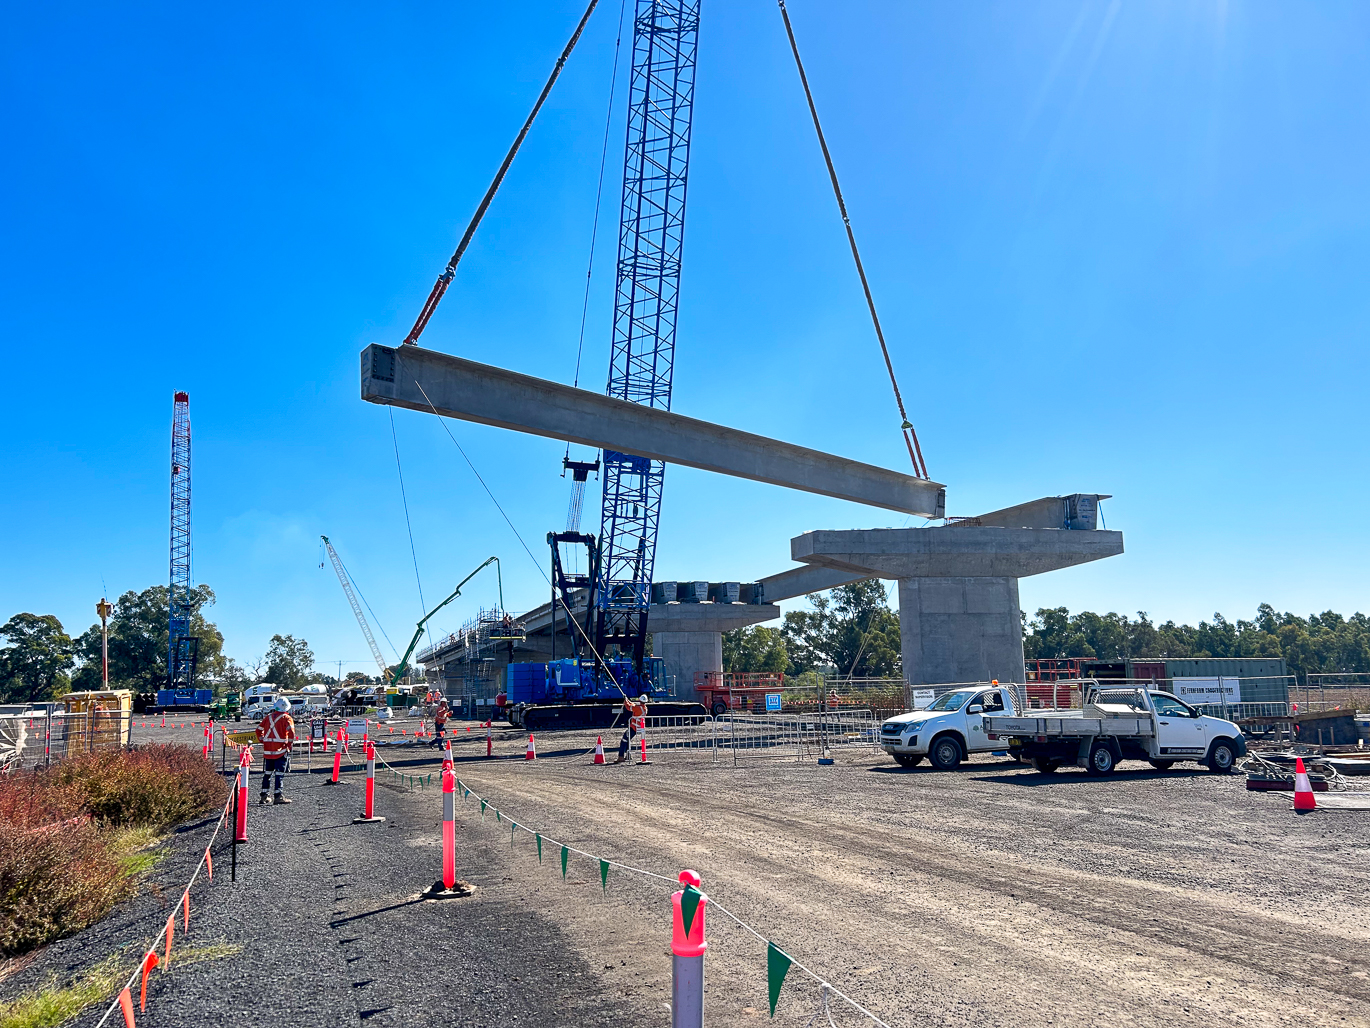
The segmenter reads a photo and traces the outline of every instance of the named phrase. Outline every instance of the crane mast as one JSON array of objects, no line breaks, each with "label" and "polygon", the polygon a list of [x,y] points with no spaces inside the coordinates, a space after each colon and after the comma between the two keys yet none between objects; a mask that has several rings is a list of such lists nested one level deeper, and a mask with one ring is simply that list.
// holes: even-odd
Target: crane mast
[{"label": "crane mast", "polygon": [[190,634],[191,602],[191,433],[188,393],[176,391],[173,402],[173,422],[171,444],[171,490],[169,600],[168,690],[184,690],[193,688],[198,656],[198,639]]},{"label": "crane mast", "polygon": [[[611,356],[606,393],[620,400],[670,410],[696,62],[700,0],[636,0]],[[627,453],[604,451],[600,562],[597,570],[595,640],[602,654],[614,647],[642,671],[664,473],[663,463]]]},{"label": "crane mast", "polygon": [[379,669],[381,680],[385,681],[389,674],[389,670],[349,581],[349,575],[327,536],[321,536],[331,562],[358,623],[370,648]]}]

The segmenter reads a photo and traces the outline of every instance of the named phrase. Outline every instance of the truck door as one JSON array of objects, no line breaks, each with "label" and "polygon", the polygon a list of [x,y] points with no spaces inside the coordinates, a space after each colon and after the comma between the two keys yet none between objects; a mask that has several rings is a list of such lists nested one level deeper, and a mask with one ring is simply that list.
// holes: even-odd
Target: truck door
[{"label": "truck door", "polygon": [[990,739],[984,730],[983,715],[1003,716],[1005,712],[1004,698],[1000,690],[994,689],[985,692],[973,698],[967,706],[966,723],[967,746],[972,751],[981,751],[1000,748],[1005,745]]},{"label": "truck door", "polygon": [[1157,722],[1157,740],[1159,756],[1178,759],[1201,757],[1207,753],[1207,742],[1202,724],[1182,702],[1172,697],[1153,694],[1151,698],[1155,707]]}]

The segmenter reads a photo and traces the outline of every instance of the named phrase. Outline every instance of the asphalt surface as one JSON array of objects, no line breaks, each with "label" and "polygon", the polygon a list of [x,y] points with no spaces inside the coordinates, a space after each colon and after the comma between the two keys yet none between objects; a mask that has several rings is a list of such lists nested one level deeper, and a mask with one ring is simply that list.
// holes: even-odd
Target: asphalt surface
[{"label": "asphalt surface", "polygon": [[[1179,767],[1165,774],[1131,762],[1109,780],[1069,770],[1045,777],[1002,760],[979,758],[953,773],[901,768],[869,751],[840,751],[836,766],[769,757],[714,761],[712,751],[653,751],[650,765],[592,766],[584,735],[542,736],[536,762],[520,760],[527,737],[497,729],[496,760],[484,761],[483,733],[457,733],[457,772],[465,784],[491,801],[483,820],[475,799],[458,804],[458,876],[478,886],[473,898],[436,904],[410,900],[440,872],[440,792],[395,787],[382,771],[376,796],[382,824],[352,825],[361,803],[361,774],[350,770],[342,787],[322,786],[322,775],[291,775],[292,806],[254,808],[237,884],[227,882],[227,852],[217,855],[215,885],[198,889],[189,943],[241,942],[238,957],[153,974],[145,1025],[201,1024],[225,1017],[243,1024],[669,1024],[669,884],[612,867],[606,892],[596,862],[572,855],[564,882],[551,841],[540,865],[532,836],[509,830],[508,817],[593,854],[668,876],[687,866],[701,871],[705,893],[891,1025],[1370,1025],[1370,812],[1328,811],[1297,817],[1285,797],[1248,793],[1241,778]],[[132,934],[143,947],[164,921],[207,830],[198,825],[175,836],[150,888],[104,923],[47,949],[25,970],[0,983],[3,996],[43,976],[91,964]],[[714,911],[708,914],[708,1024],[746,1025],[768,1019],[764,945]],[[787,980],[775,1017],[780,1024],[806,1025],[819,1006],[819,988],[795,969]],[[386,745],[380,755],[405,774],[437,771],[433,750]],[[835,1003],[836,1025],[870,1023]]]}]

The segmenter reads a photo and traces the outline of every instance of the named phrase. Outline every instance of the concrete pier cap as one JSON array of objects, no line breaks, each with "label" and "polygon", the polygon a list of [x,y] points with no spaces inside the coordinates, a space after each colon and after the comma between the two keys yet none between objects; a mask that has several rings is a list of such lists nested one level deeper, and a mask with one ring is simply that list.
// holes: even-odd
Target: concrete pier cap
[{"label": "concrete pier cap", "polygon": [[912,685],[973,681],[1021,682],[1025,679],[1018,579],[1122,554],[1122,533],[1095,528],[1098,494],[1075,494],[1048,498],[937,527],[815,531],[791,539],[792,559],[835,577],[893,579],[898,581],[903,675]]}]

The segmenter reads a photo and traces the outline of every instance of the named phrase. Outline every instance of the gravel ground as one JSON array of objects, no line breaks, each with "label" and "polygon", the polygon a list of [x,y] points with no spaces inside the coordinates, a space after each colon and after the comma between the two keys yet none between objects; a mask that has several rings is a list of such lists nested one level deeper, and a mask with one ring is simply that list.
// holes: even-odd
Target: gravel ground
[{"label": "gravel ground", "polygon": [[[978,758],[954,773],[900,769],[882,757],[847,753],[832,767],[767,758],[714,763],[703,752],[656,752],[650,765],[592,766],[578,736],[543,736],[536,763],[519,760],[526,738],[497,730],[497,761],[483,760],[484,738],[459,732],[455,748],[462,782],[492,801],[483,821],[475,801],[458,804],[458,875],[478,886],[473,898],[438,904],[410,901],[440,871],[440,793],[378,784],[379,825],[351,825],[360,804],[360,774],[335,788],[292,774],[290,807],[251,808],[251,837],[236,885],[227,882],[227,852],[217,858],[215,884],[200,894],[187,943],[242,942],[242,955],[154,975],[145,1025],[198,1024],[227,1015],[245,1024],[669,1024],[669,884],[613,868],[603,893],[596,863],[573,856],[565,882],[550,843],[539,866],[533,837],[508,830],[508,816],[591,853],[669,876],[688,865],[701,871],[706,893],[892,1025],[1181,1025],[1370,1025],[1369,812],[1325,811],[1298,818],[1283,798],[1247,793],[1240,778],[1127,764],[1110,780],[1067,771],[1046,778],[1001,760]],[[207,833],[201,826],[178,835],[153,879],[175,894],[161,900],[152,888],[101,925],[54,946],[0,986],[4,996],[41,977],[98,961],[122,939],[154,935]],[[765,946],[714,911],[708,918],[708,1023],[746,1025],[767,1017]],[[819,987],[793,970],[776,1011],[778,1023],[807,1024],[817,1008]],[[380,754],[405,774],[437,770],[433,751],[393,746]],[[866,1023],[838,1004],[836,1025]]]}]

